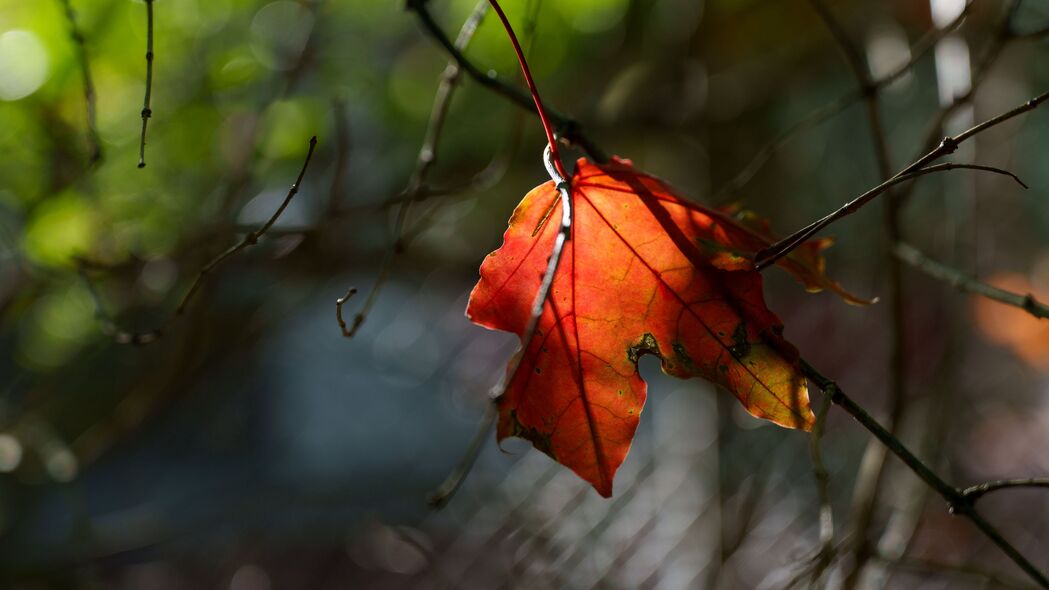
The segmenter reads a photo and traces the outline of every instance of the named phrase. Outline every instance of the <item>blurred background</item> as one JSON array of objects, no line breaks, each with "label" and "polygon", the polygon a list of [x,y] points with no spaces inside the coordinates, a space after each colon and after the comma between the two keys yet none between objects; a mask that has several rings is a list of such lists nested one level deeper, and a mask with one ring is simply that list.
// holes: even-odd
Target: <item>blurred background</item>
[{"label": "blurred background", "polygon": [[[522,441],[485,442],[475,470],[442,512],[430,511],[425,499],[461,459],[484,411],[486,392],[500,377],[517,338],[475,327],[462,314],[482,257],[498,246],[513,206],[544,179],[542,131],[534,117],[465,76],[449,101],[433,164],[420,174],[418,159],[448,57],[413,12],[396,0],[157,0],[154,4],[154,77],[144,168],[137,168],[145,86],[146,4],[139,0],[0,0],[0,588],[769,588],[810,587],[970,588],[1031,587],[1019,570],[893,459],[882,463],[865,430],[832,407],[822,445],[836,536],[820,540],[820,496],[805,434],[757,421],[707,383],[666,378],[651,357],[640,363],[651,397],[610,501]],[[590,139],[707,204],[739,203],[758,212],[786,235],[881,181],[868,115],[842,51],[811,4],[802,0],[505,0],[546,102],[580,121]],[[832,294],[808,294],[777,268],[766,272],[766,299],[803,355],[883,422],[896,415],[899,435],[955,485],[1049,474],[1049,325],[1013,308],[965,295],[906,266],[902,270],[903,362],[894,369],[892,270],[880,201],[829,228],[828,272],[855,293],[882,299],[870,307],[848,306]],[[1011,108],[1049,88],[1049,5],[1039,1],[837,0],[827,5],[878,81],[877,98],[892,172],[909,163],[933,140]],[[1006,167],[1032,187],[964,170],[921,178],[901,204],[903,238],[933,258],[1006,289],[1049,297],[1049,111],[1041,108],[979,135],[952,159]],[[986,496],[980,508],[1039,568],[1049,568],[1049,493],[1016,489]],[[320,141],[300,191],[266,236],[208,273],[182,315],[172,316],[203,265],[271,217],[300,169],[312,134]],[[464,51],[479,68],[518,85],[516,62],[501,26],[488,14]],[[451,40],[476,7],[475,0],[431,0],[426,7]],[[353,339],[342,337],[333,305],[352,285],[360,290],[343,311],[350,324],[381,276],[380,289]],[[131,346],[123,333],[162,327],[156,342]]]}]

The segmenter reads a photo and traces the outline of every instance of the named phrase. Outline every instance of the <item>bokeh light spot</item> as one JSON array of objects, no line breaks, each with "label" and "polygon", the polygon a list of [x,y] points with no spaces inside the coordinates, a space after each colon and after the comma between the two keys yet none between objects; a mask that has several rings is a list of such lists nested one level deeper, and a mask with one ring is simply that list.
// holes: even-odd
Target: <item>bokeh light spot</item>
[{"label": "bokeh light spot", "polygon": [[19,100],[32,94],[47,80],[49,73],[49,59],[45,48],[35,34],[24,30],[11,30],[0,35],[0,99],[7,101]]},{"label": "bokeh light spot", "polygon": [[23,451],[22,446],[18,439],[11,435],[6,433],[0,435],[0,473],[7,473],[15,470],[21,462]]}]

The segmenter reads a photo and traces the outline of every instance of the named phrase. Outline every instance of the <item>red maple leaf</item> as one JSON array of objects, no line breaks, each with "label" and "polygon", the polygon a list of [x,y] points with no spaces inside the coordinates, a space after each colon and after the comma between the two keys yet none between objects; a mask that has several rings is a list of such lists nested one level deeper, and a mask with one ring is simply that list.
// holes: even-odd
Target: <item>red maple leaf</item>
[{"label": "red maple leaf", "polygon": [[[536,330],[499,402],[498,439],[520,436],[591,483],[602,496],[611,496],[613,476],[628,453],[646,397],[646,385],[637,371],[637,359],[645,353],[659,356],[664,372],[681,378],[702,377],[731,391],[751,414],[787,427],[809,429],[813,422],[805,380],[797,368],[798,351],[782,337],[782,323],[764,304],[761,278],[748,255],[774,241],[765,225],[705,208],[678,196],[662,181],[635,170],[628,161],[615,159],[604,166],[580,158],[571,185],[574,224]],[[531,190],[512,214],[502,247],[488,255],[480,269],[481,278],[471,294],[466,314],[477,324],[526,336],[533,306],[558,229],[561,201],[553,181]],[[814,240],[778,263],[801,279],[810,290],[831,289],[853,302],[862,302],[825,277],[820,251],[828,242]]]}]

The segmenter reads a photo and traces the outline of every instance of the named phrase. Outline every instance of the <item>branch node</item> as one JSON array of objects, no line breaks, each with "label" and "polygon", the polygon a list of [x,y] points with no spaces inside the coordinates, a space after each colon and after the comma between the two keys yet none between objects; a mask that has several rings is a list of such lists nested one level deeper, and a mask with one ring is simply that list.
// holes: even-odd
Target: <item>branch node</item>
[{"label": "branch node", "polygon": [[951,515],[960,516],[968,516],[974,512],[974,507],[973,503],[969,497],[959,490],[956,490],[955,497],[948,500],[948,511]]},{"label": "branch node", "polygon": [[1032,293],[1028,293],[1024,295],[1023,300],[1022,307],[1026,310],[1031,313],[1035,313],[1039,309],[1039,305],[1036,299]]}]

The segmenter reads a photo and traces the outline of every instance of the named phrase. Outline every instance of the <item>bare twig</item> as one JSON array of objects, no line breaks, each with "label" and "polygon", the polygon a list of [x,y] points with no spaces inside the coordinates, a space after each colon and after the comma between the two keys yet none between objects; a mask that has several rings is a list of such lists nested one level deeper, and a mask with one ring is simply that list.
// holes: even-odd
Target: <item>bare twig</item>
[{"label": "bare twig", "polygon": [[[891,256],[891,246],[900,240],[901,228],[899,205],[891,190],[887,190],[887,204],[883,223],[888,244],[888,308],[892,347],[888,366],[890,407],[888,428],[894,432],[902,416],[905,404],[907,344],[905,326],[902,274],[899,262]],[[851,536],[855,545],[855,560],[846,571],[843,587],[850,590],[854,588],[871,552],[868,531],[871,525],[885,473],[885,448],[873,443],[867,449],[855,483],[850,518]],[[870,133],[880,179],[890,178],[892,170],[891,159],[880,112],[879,89],[872,83],[868,64],[860,47],[854,44],[843,28],[822,0],[811,0],[812,5],[832,35],[853,73],[859,94],[864,97]]]},{"label": "bare twig", "polygon": [[[415,12],[424,28],[428,33],[470,77],[483,86],[501,95],[526,110],[538,115],[538,111],[529,93],[505,81],[493,73],[483,71],[467,59],[461,50],[453,44],[433,18],[427,5],[427,0],[406,0],[406,8]],[[581,125],[572,118],[553,109],[547,108],[546,112],[553,123],[558,136],[578,146],[595,162],[606,162],[609,158],[584,132]]]},{"label": "bare twig", "polygon": [[1027,478],[1023,479],[1014,479],[993,481],[980,484],[969,487],[962,491],[962,495],[970,501],[974,503],[985,494],[1004,489],[1021,488],[1049,488],[1049,478]]},{"label": "bare twig", "polygon": [[909,60],[881,78],[873,82],[873,86],[879,90],[891,84],[911,70],[923,58],[944,38],[959,28],[968,16],[976,0],[968,0],[963,8],[951,22],[941,28],[935,29],[928,32],[911,47]]},{"label": "bare twig", "polygon": [[146,72],[145,89],[143,107],[141,114],[142,121],[139,156],[138,168],[144,168],[146,164],[144,156],[145,152],[146,134],[148,121],[152,114],[151,105],[151,98],[154,54],[153,49],[153,35],[154,23],[153,6],[154,0],[144,0],[147,12],[147,45],[145,57],[146,61]]},{"label": "bare twig", "polygon": [[[394,244],[383,260],[377,277],[363,305],[355,315],[351,327],[346,328],[346,322],[340,321],[343,337],[352,338],[368,316],[389,276],[395,260],[405,250],[405,226],[413,202],[432,194],[425,180],[436,161],[440,140],[451,101],[460,82],[462,69],[459,63],[453,59],[447,66],[441,77],[423,142],[418,155],[415,168],[399,198],[394,230]],[[479,0],[474,10],[464,23],[453,45],[454,50],[460,53],[468,46],[489,8],[487,0]],[[348,296],[339,300],[337,304],[337,314],[341,319],[342,313],[341,308]]]},{"label": "bare twig", "polygon": [[812,562],[811,568],[810,584],[815,585],[836,557],[834,519],[829,490],[830,478],[822,458],[821,443],[826,423],[826,419],[831,401],[828,395],[824,397],[816,413],[816,420],[810,435],[810,455],[817,487],[817,494],[819,501],[819,533],[820,545],[818,553]]},{"label": "bare twig", "polygon": [[[841,113],[864,97],[864,91],[860,89],[852,89],[837,99],[811,112],[782,132],[756,152],[752,158],[737,174],[714,193],[713,201],[720,203],[748,184],[775,153],[800,134],[819,125]],[[970,0],[956,19],[943,28],[931,30],[915,43],[910,52],[911,56],[909,60],[884,76],[868,82],[867,92],[876,92],[888,86],[906,74],[916,66],[941,39],[958,28],[968,15],[972,5]]]},{"label": "bare twig", "polygon": [[1049,24],[1038,28],[1023,32],[1013,32],[1012,38],[1021,39],[1039,39],[1048,35],[1049,35]]},{"label": "bare twig", "polygon": [[1049,578],[1035,566],[1002,536],[1000,532],[977,512],[970,498],[966,497],[963,491],[949,484],[903,445],[901,441],[883,427],[860,406],[843,392],[835,382],[824,376],[802,359],[800,363],[803,374],[808,378],[836,404],[852,416],[867,430],[880,441],[912,471],[932,489],[944,498],[952,514],[963,516],[969,520],[1019,567],[1043,588],[1049,588]]},{"label": "bare twig", "polygon": [[1039,301],[1030,293],[1023,295],[997,288],[967,275],[956,269],[949,267],[929,258],[911,245],[904,243],[896,244],[895,253],[898,258],[930,276],[946,283],[953,287],[965,292],[986,297],[993,300],[1022,309],[1037,318],[1044,319],[1049,318],[1049,306]]},{"label": "bare twig", "polygon": [[810,0],[810,3],[816,11],[834,38],[837,46],[845,58],[854,75],[861,83],[861,93],[869,94],[870,78],[869,70],[862,52],[852,41],[841,25],[821,0]]},{"label": "bare twig", "polygon": [[778,136],[758,150],[749,162],[731,179],[715,192],[712,198],[714,202],[723,202],[748,184],[777,151],[803,132],[813,128],[841,113],[860,99],[860,94],[856,91],[851,91],[834,101],[810,113],[782,132]]},{"label": "bare twig", "polygon": [[86,267],[81,265],[80,271],[88,286],[96,305],[96,315],[103,324],[103,331],[119,344],[147,345],[157,341],[172,322],[183,315],[194,296],[202,286],[205,280],[220,264],[247,248],[256,244],[276,222],[298,192],[317,145],[317,139],[314,135],[309,142],[309,147],[301,169],[295,181],[291,186],[285,198],[266,222],[255,230],[249,232],[237,243],[211,260],[199,270],[196,278],[182,298],[174,312],[158,327],[147,332],[131,332],[120,329],[104,310],[97,292],[88,277]]},{"label": "bare twig", "polygon": [[[759,270],[767,267],[830,224],[855,212],[885,191],[883,184],[847,203],[835,211],[759,252],[756,257],[756,266]],[[945,136],[938,146],[894,175],[888,182],[897,180],[901,177],[922,170],[929,170],[928,164],[955,151],[961,143],[980,133],[1038,107],[1049,98],[1049,91],[1031,99],[1013,109],[987,120],[955,136]]]},{"label": "bare twig", "polygon": [[968,565],[955,565],[945,564],[912,558],[895,558],[880,554],[872,557],[885,565],[897,569],[908,570],[919,572],[967,576],[981,578],[996,587],[1017,590],[1028,590],[1033,587],[1021,581],[1005,577],[995,572]]},{"label": "bare twig", "polygon": [[489,400],[484,415],[472,440],[467,450],[456,467],[428,498],[428,504],[433,508],[439,510],[445,506],[458,490],[473,466],[480,453],[498,414],[495,400]]},{"label": "bare twig", "polygon": [[327,208],[329,217],[336,216],[340,213],[341,199],[343,190],[344,178],[351,147],[350,123],[346,111],[346,104],[342,98],[337,97],[332,99],[331,104],[334,120],[335,142],[335,154],[332,177],[329,189]]},{"label": "bare twig", "polygon": [[68,23],[71,38],[75,45],[78,63],[81,73],[85,102],[87,131],[90,148],[89,163],[95,164],[101,161],[103,156],[101,141],[97,131],[96,118],[96,96],[88,59],[85,39],[77,24],[76,15],[70,0],[60,0]]},{"label": "bare twig", "polygon": [[358,328],[363,318],[359,320],[355,319],[352,329],[347,327],[347,323],[343,317],[343,305],[359,291],[354,287],[350,287],[344,295],[336,300],[336,316],[337,322],[344,336],[351,337]]},{"label": "bare twig", "polygon": [[[972,68],[971,82],[967,91],[953,99],[951,103],[943,107],[929,126],[925,138],[920,147],[916,158],[936,146],[937,142],[943,137],[943,129],[946,122],[955,111],[971,101],[1010,40],[1019,39],[1012,32],[1012,20],[1021,4],[1021,0],[1011,0],[999,21],[994,34],[985,48],[981,51]],[[901,191],[901,200],[905,200],[910,192],[906,188]]]}]

